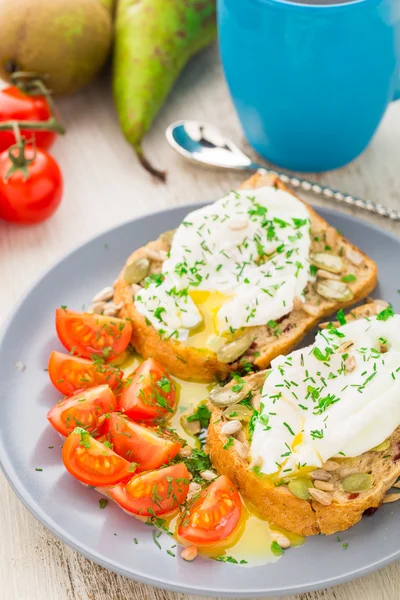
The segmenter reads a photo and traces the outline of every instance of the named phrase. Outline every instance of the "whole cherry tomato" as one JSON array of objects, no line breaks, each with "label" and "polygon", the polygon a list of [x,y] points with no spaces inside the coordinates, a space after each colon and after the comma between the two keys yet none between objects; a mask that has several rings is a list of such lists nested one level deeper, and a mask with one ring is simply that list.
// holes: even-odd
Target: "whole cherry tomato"
[{"label": "whole cherry tomato", "polygon": [[16,170],[9,176],[10,170],[13,165],[7,150],[0,155],[0,218],[10,222],[26,224],[42,222],[51,216],[60,204],[63,188],[62,174],[57,163],[46,151],[27,145],[24,151],[27,161],[26,170]]},{"label": "whole cherry tomato", "polygon": [[[17,86],[11,86],[0,90],[0,122],[14,120],[23,121],[27,120],[32,121],[47,121],[51,115],[47,101],[44,96],[31,96],[22,92]],[[21,134],[28,140],[35,136],[35,145],[43,149],[48,149],[53,144],[56,137],[56,133],[49,131],[25,131],[21,128]],[[0,153],[7,149],[15,143],[15,137],[13,131],[0,131]]]}]

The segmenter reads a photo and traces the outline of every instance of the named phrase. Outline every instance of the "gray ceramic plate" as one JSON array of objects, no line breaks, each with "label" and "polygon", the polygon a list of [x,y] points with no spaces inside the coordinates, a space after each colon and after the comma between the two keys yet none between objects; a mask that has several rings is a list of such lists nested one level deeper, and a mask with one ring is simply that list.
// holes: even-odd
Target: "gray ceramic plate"
[{"label": "gray ceramic plate", "polygon": [[[370,572],[400,557],[400,506],[388,504],[340,537],[349,544],[345,550],[334,536],[312,538],[302,547],[288,551],[279,562],[262,567],[246,568],[200,559],[191,564],[170,556],[164,550],[172,545],[165,534],[160,539],[163,545],[161,552],[154,543],[150,528],[137,522],[110,502],[105,510],[99,510],[99,494],[82,486],[66,473],[60,458],[60,439],[47,423],[46,414],[59,395],[50,385],[45,371],[50,351],[61,347],[55,335],[53,315],[55,308],[63,304],[79,310],[97,291],[114,280],[119,268],[133,249],[158,236],[161,232],[176,227],[189,209],[180,207],[139,219],[116,228],[90,241],[67,256],[42,277],[20,304],[10,319],[0,341],[0,460],[5,473],[20,499],[35,516],[59,538],[92,560],[123,575],[158,586],[182,592],[223,596],[260,597],[289,594],[330,586]],[[400,241],[378,229],[352,218],[322,208],[320,214],[378,262],[380,284],[374,295],[386,299],[400,310],[397,260],[400,255]],[[15,368],[16,361],[22,361],[27,367],[24,373]],[[133,537],[138,538],[139,544],[134,544]]]}]

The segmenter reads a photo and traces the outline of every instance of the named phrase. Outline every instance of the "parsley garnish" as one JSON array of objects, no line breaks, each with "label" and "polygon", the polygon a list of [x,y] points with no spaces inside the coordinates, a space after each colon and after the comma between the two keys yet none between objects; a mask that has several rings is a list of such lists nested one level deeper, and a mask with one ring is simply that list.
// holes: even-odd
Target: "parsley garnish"
[{"label": "parsley garnish", "polygon": [[336,317],[341,326],[346,324],[346,318],[345,318],[343,309],[340,309],[337,313]]},{"label": "parsley garnish", "polygon": [[357,277],[353,274],[349,274],[341,277],[341,281],[346,283],[351,282],[353,282],[357,280]]},{"label": "parsley garnish", "polygon": [[271,545],[271,549],[272,553],[276,556],[280,556],[284,554],[284,549],[279,545],[277,541],[273,541]]},{"label": "parsley garnish", "polygon": [[395,313],[394,313],[392,305],[389,305],[389,306],[381,311],[377,316],[377,320],[385,321],[389,319],[390,317],[394,316]]},{"label": "parsley garnish", "polygon": [[232,445],[233,447],[234,439],[234,438],[230,436],[225,444],[224,443],[223,449],[228,450]]},{"label": "parsley garnish", "polygon": [[187,417],[187,422],[191,422],[199,420],[202,428],[207,428],[211,417],[211,413],[206,404],[201,402],[194,413]]}]

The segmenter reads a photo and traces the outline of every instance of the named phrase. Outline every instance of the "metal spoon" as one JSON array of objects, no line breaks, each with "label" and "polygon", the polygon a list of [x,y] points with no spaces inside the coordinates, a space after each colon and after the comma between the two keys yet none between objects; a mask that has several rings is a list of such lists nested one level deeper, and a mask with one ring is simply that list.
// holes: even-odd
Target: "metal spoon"
[{"label": "metal spoon", "polygon": [[191,120],[181,120],[173,123],[166,129],[166,138],[170,145],[185,158],[193,162],[198,162],[206,166],[247,171],[258,171],[276,176],[283,182],[295,188],[300,188],[306,191],[357,207],[390,219],[394,221],[400,221],[400,211],[332,189],[310,181],[266,168],[254,162],[247,156],[231,141],[223,136],[219,130],[211,125]]}]

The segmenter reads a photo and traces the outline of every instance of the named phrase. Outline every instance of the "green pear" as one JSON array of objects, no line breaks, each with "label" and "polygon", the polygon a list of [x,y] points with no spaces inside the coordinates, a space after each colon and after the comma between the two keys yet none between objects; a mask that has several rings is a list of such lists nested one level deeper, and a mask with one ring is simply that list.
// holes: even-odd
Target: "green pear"
[{"label": "green pear", "polygon": [[112,40],[112,20],[113,0],[0,0],[0,77],[7,80],[12,72],[18,71],[35,72],[54,94],[72,94],[93,80],[103,65],[108,55]]},{"label": "green pear", "polygon": [[113,87],[115,103],[124,135],[133,147],[144,166],[155,175],[163,178],[163,174],[152,168],[143,155],[141,144],[143,137],[147,131],[183,67],[194,54],[209,44],[216,36],[215,0],[118,0],[116,16],[113,67]]}]

